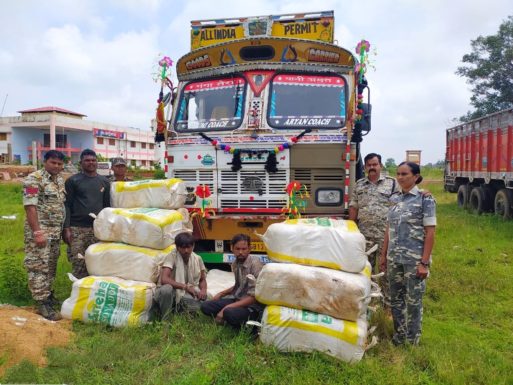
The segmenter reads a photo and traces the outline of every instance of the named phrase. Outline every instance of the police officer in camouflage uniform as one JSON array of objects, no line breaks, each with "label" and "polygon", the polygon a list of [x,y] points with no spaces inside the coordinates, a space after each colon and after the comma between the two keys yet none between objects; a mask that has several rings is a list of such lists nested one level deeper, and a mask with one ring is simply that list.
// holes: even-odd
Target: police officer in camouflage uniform
[{"label": "police officer in camouflage uniform", "polygon": [[368,176],[357,181],[353,190],[349,206],[349,219],[357,222],[361,233],[364,235],[369,246],[377,244],[379,249],[368,257],[374,271],[377,258],[381,253],[386,225],[386,221],[387,215],[390,205],[389,199],[393,192],[397,190],[396,182],[394,178],[382,176],[381,171],[383,166],[381,162],[381,155],[375,153],[371,153],[364,157],[365,171]]},{"label": "police officer in camouflage uniform", "polygon": [[111,171],[112,169],[113,173],[110,177],[109,175],[109,181],[112,182],[126,181],[130,181],[131,179],[127,177],[127,164],[125,160],[120,157],[116,157],[111,159]]},{"label": "police officer in camouflage uniform", "polygon": [[380,257],[380,271],[386,271],[390,285],[391,308],[394,325],[394,335],[392,341],[395,345],[403,344],[407,341],[412,344],[418,344],[421,333],[423,308],[422,300],[426,285],[425,279],[428,277],[431,260],[431,253],[434,243],[436,220],[436,203],[432,196],[423,194],[416,185],[421,182],[420,168],[417,164],[410,162],[403,162],[397,168],[397,180],[402,190],[393,194],[391,201],[393,205],[390,209],[388,216],[383,251]]},{"label": "police officer in camouflage uniform", "polygon": [[60,254],[60,241],[65,215],[65,192],[64,181],[61,174],[64,164],[64,154],[55,150],[49,150],[44,157],[44,168],[28,175],[23,184],[23,203],[26,214],[26,219],[24,227],[25,251],[24,265],[28,273],[28,283],[32,296],[38,305],[38,313],[50,320],[55,321],[62,318],[59,312],[54,309],[59,303],[53,294],[52,287],[56,274],[58,258]]},{"label": "police officer in camouflage uniform", "polygon": [[98,163],[96,154],[93,150],[85,149],[80,156],[80,160],[81,172],[72,176],[66,180],[65,185],[67,197],[66,202],[66,216],[63,235],[64,240],[68,245],[68,258],[72,265],[72,274],[77,278],[82,278],[88,275],[84,259],[80,257],[85,255],[86,249],[92,244],[98,242],[94,235],[93,224],[93,219],[90,215],[90,213],[97,215],[103,208],[110,206],[110,182],[105,176],[101,176],[97,172]]}]

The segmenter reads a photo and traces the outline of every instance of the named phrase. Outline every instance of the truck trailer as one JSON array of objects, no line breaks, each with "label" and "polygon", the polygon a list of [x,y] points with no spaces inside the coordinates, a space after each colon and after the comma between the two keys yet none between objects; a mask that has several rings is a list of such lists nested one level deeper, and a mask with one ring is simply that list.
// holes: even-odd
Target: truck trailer
[{"label": "truck trailer", "polygon": [[513,107],[448,129],[446,133],[446,151],[445,186],[446,191],[457,193],[457,202],[460,207],[467,208],[476,213],[492,212],[506,219],[511,219],[513,215]]}]

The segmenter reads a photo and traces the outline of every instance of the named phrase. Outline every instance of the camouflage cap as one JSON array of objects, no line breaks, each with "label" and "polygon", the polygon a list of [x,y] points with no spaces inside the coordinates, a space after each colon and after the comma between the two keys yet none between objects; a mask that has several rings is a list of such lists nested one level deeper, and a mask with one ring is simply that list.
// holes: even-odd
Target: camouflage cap
[{"label": "camouflage cap", "polygon": [[111,164],[112,166],[121,165],[127,165],[126,161],[124,159],[120,157],[116,157],[111,159]]}]

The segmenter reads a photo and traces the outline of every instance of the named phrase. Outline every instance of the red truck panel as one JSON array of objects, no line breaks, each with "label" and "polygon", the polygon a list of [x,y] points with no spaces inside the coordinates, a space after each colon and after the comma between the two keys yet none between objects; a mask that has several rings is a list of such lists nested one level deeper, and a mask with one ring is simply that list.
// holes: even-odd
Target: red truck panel
[{"label": "red truck panel", "polygon": [[513,175],[503,175],[513,173],[513,109],[509,109],[451,128],[447,130],[446,158],[449,163],[449,171],[451,175],[457,177],[489,178],[512,179]]}]

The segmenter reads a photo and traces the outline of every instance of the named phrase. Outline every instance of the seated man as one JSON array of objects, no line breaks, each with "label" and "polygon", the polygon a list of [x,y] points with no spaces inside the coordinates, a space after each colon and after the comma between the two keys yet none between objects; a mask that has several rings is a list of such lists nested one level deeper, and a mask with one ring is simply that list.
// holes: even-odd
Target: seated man
[{"label": "seated man", "polygon": [[162,320],[169,320],[171,313],[175,311],[197,312],[200,307],[200,303],[207,298],[207,293],[206,270],[201,257],[193,252],[194,244],[193,235],[187,232],[179,233],[175,238],[176,249],[165,258],[159,280],[161,285],[157,290],[155,294],[154,301],[159,308],[162,316]]},{"label": "seated man", "polygon": [[236,329],[240,329],[247,320],[259,320],[264,306],[255,300],[255,288],[256,280],[263,266],[259,257],[250,255],[250,236],[243,234],[237,234],[232,238],[231,245],[231,249],[235,256],[235,259],[231,266],[235,276],[235,282],[234,286],[215,295],[213,300],[201,303],[201,310],[205,315],[214,316],[217,323],[221,324],[225,322]]}]

